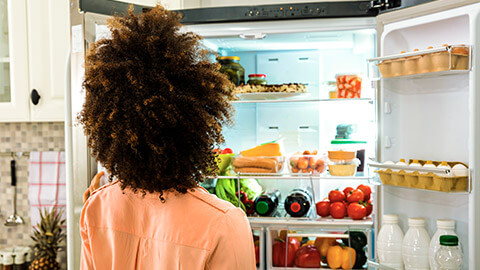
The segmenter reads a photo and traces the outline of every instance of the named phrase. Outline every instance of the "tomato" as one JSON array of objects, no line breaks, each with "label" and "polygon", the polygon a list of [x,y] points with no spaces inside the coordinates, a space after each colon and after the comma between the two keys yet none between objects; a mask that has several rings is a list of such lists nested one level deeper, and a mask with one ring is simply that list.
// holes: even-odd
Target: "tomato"
[{"label": "tomato", "polygon": [[354,202],[349,205],[347,209],[348,215],[354,220],[359,220],[363,219],[366,215],[367,214],[367,210],[365,206],[356,202]]},{"label": "tomato", "polygon": [[369,186],[361,184],[356,188],[362,190],[363,194],[364,192],[364,197],[363,201],[365,202],[369,200],[371,195],[371,188]]},{"label": "tomato", "polygon": [[273,246],[272,255],[273,266],[279,266],[286,267],[284,266],[292,267],[295,259],[295,254],[299,247],[300,243],[297,239],[292,237],[293,238],[288,238],[288,250],[285,241],[280,239],[275,242]]},{"label": "tomato", "polygon": [[333,218],[340,219],[345,217],[347,213],[345,205],[343,202],[335,202],[330,205],[330,213]]},{"label": "tomato", "polygon": [[330,202],[334,203],[336,202],[340,202],[344,200],[345,198],[344,193],[338,190],[332,190],[331,192],[330,190],[328,197],[330,201]]},{"label": "tomato", "polygon": [[330,202],[328,200],[324,200],[316,203],[316,211],[318,215],[322,217],[326,217],[330,215],[330,211],[329,210],[330,206]]},{"label": "tomato", "polygon": [[363,201],[364,199],[364,193],[359,189],[355,189],[357,190],[353,190],[347,198],[347,202],[351,203],[356,202]]},{"label": "tomato", "polygon": [[226,148],[222,150],[221,153],[222,154],[232,154],[233,153],[232,149],[228,148]]},{"label": "tomato", "polygon": [[373,209],[373,205],[371,201],[372,200],[367,200],[369,201],[365,203],[365,206],[367,210],[366,215],[366,216],[370,216],[371,212],[372,214]]},{"label": "tomato", "polygon": [[343,192],[345,196],[346,199],[350,193],[350,192],[354,190],[352,187],[348,187],[344,189]]},{"label": "tomato", "polygon": [[[346,210],[348,206],[348,203],[345,201],[341,202],[344,204],[345,208]],[[344,215],[347,217],[348,217],[348,212]]]},{"label": "tomato", "polygon": [[255,245],[255,259],[257,266],[259,263],[259,246]]},{"label": "tomato", "polygon": [[313,245],[305,245],[307,246],[303,246],[296,251],[295,258],[295,266],[300,267],[313,268],[317,268],[321,267],[321,257],[320,253],[317,248]]}]

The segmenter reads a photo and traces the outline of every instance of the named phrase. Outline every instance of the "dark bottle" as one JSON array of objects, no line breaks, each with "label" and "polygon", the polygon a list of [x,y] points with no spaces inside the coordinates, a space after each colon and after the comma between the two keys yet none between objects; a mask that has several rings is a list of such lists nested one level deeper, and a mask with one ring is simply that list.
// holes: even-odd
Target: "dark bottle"
[{"label": "dark bottle", "polygon": [[302,217],[306,216],[309,212],[313,203],[313,198],[310,190],[302,188],[297,188],[292,190],[286,198],[284,203],[284,207],[286,211],[290,216],[295,217]]},{"label": "dark bottle", "polygon": [[281,198],[281,193],[277,190],[272,190],[264,193],[256,198],[254,203],[255,209],[256,212],[261,216],[270,216],[275,213]]}]

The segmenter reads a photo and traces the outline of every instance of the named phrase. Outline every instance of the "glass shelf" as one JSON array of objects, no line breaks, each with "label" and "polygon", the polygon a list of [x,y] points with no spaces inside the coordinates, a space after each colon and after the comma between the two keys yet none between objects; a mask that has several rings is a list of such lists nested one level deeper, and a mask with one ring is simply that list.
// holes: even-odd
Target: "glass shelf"
[{"label": "glass shelf", "polygon": [[358,229],[371,228],[373,225],[373,219],[369,217],[363,220],[353,220],[350,218],[337,219],[329,218],[304,218],[282,217],[248,217],[251,226],[265,226],[274,227],[285,226],[292,227],[296,226],[301,227],[313,227],[332,228],[336,228],[343,227],[351,229]]},{"label": "glass shelf", "polygon": [[232,100],[231,102],[232,104],[251,103],[285,103],[304,102],[367,102],[371,104],[373,104],[373,99],[369,98],[356,98],[352,99],[348,98],[339,98],[337,99],[283,99],[261,100]]},{"label": "glass shelf", "polygon": [[362,175],[350,176],[333,176],[326,174],[317,175],[313,174],[286,173],[259,173],[257,174],[242,174],[230,176],[220,176],[208,177],[208,179],[230,179],[245,178],[268,179],[300,179],[331,180],[362,180],[369,181],[370,177]]}]

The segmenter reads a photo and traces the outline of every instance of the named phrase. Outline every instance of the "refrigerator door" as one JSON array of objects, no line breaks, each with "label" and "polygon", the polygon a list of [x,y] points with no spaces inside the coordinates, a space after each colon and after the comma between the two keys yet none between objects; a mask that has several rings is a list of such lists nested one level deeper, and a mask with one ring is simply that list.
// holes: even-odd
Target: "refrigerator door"
[{"label": "refrigerator door", "polygon": [[[407,219],[413,217],[425,217],[428,234],[433,235],[437,229],[436,219],[454,219],[456,224],[455,230],[461,243],[464,259],[463,269],[476,269],[480,267],[480,233],[477,229],[480,225],[480,216],[478,212],[480,205],[480,191],[475,183],[475,168],[480,167],[480,120],[480,97],[478,93],[480,74],[478,68],[479,58],[474,54],[479,51],[471,50],[471,62],[465,71],[450,70],[420,74],[420,64],[413,64],[419,57],[425,60],[424,55],[407,54],[397,62],[403,65],[398,69],[410,75],[379,79],[377,92],[378,102],[378,162],[409,160],[458,161],[469,165],[470,172],[468,181],[472,184],[464,192],[456,193],[423,190],[403,179],[409,188],[386,185],[379,186],[379,199],[377,220],[375,221],[377,234],[382,223],[382,214],[397,214],[404,232],[408,230]],[[377,16],[378,46],[378,57],[385,57],[406,52],[422,51],[430,47],[441,48],[443,44],[454,45],[465,44],[476,48],[480,43],[480,4],[476,1],[438,1],[387,13]],[[440,62],[430,62],[432,69],[438,69]],[[378,63],[388,63],[391,59],[380,59]]]}]

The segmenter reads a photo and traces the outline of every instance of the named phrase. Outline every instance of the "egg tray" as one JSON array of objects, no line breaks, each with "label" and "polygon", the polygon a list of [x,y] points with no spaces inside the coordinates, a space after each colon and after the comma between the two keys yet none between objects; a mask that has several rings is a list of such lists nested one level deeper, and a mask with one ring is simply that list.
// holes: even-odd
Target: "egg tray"
[{"label": "egg tray", "polygon": [[385,60],[377,64],[383,78],[395,77],[402,76],[435,72],[454,70],[469,70],[469,55],[467,54],[453,53],[452,51],[455,49],[463,48],[469,52],[469,47],[456,46],[449,49],[451,50],[441,52],[427,53],[420,55],[398,58],[389,60]]},{"label": "egg tray", "polygon": [[[420,173],[416,171],[408,174],[405,170],[395,171],[388,169],[381,170],[376,170],[383,184],[388,185],[398,186],[446,192],[463,192],[468,191],[468,176],[453,177],[443,177],[431,172],[427,173]],[[447,162],[451,168],[457,164],[461,164],[468,168],[468,166],[461,162]],[[442,162],[436,161],[431,162],[436,166],[437,166]],[[423,165],[427,162],[424,160],[419,160],[419,164]]]}]

